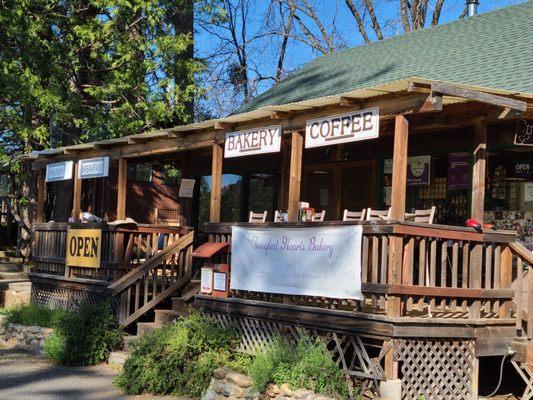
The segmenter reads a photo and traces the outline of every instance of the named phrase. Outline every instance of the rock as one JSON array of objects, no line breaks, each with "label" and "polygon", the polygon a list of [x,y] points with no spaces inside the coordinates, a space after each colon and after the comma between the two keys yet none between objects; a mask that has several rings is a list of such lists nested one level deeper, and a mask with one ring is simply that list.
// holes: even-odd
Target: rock
[{"label": "rock", "polygon": [[212,390],[208,389],[203,396],[201,400],[215,400],[216,398],[216,393]]},{"label": "rock", "polygon": [[244,393],[244,399],[248,400],[257,399],[259,398],[260,394],[256,391],[250,388],[248,389],[246,389]]},{"label": "rock", "polygon": [[251,386],[252,386],[253,382],[252,382],[251,378],[250,378],[246,376],[232,371],[228,371],[226,375],[226,380],[231,383],[233,383],[238,386],[243,388],[247,388]]},{"label": "rock", "polygon": [[222,384],[217,381],[216,381],[213,379],[211,383],[209,388],[215,392],[217,394],[221,394],[222,390]]},{"label": "rock", "polygon": [[286,383],[285,383],[280,386],[280,390],[283,395],[289,397],[294,397],[295,393],[294,391],[290,389],[289,385]]},{"label": "rock", "polygon": [[270,384],[265,391],[265,394],[269,397],[274,398],[278,394],[281,392],[278,386],[274,384]]},{"label": "rock", "polygon": [[230,385],[226,384],[221,384],[220,387],[220,395],[221,393],[224,397],[228,397],[231,395],[232,389]]},{"label": "rock", "polygon": [[244,397],[245,389],[241,387],[237,386],[234,386],[231,393],[234,397],[238,398],[242,398]]},{"label": "rock", "polygon": [[305,389],[299,389],[295,391],[295,397],[299,398],[303,400],[314,400],[315,396],[316,397],[315,393],[309,390]]},{"label": "rock", "polygon": [[225,379],[227,374],[227,370],[223,368],[217,368],[213,373],[213,377],[220,380],[223,379]]},{"label": "rock", "polygon": [[28,326],[28,331],[34,334],[40,333],[41,331],[41,327],[37,326],[30,326],[29,328]]}]

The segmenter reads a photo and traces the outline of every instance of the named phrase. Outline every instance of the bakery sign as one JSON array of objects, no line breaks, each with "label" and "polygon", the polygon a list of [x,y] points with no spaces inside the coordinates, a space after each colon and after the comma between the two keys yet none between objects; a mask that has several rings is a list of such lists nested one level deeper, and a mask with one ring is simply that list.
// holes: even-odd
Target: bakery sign
[{"label": "bakery sign", "polygon": [[305,148],[311,148],[318,147],[377,138],[379,135],[379,108],[371,108],[338,115],[319,118],[306,121],[306,131]]},{"label": "bakery sign", "polygon": [[259,154],[274,153],[280,151],[282,133],[281,126],[277,125],[275,126],[271,126],[227,133],[225,137],[225,148],[224,157],[229,158]]}]

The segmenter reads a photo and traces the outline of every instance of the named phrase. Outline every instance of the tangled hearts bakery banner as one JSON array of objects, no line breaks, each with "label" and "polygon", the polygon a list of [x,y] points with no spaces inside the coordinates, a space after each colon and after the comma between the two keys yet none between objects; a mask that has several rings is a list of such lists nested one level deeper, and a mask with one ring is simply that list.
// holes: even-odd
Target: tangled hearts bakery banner
[{"label": "tangled hearts bakery banner", "polygon": [[294,295],[301,295],[351,299],[361,299],[361,256],[362,226],[351,226],[295,228],[287,227],[268,227],[264,228],[248,227],[232,227],[231,289]]}]

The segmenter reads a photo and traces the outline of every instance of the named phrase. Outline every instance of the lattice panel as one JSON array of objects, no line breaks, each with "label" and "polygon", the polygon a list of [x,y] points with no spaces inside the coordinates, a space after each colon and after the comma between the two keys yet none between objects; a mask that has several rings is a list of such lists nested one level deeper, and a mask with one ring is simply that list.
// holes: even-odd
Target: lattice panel
[{"label": "lattice panel", "polygon": [[331,331],[325,332],[305,329],[294,325],[215,313],[203,313],[208,317],[213,319],[223,326],[230,326],[237,330],[241,340],[238,350],[250,354],[259,351],[272,344],[273,340],[276,336],[282,336],[294,344],[302,331],[304,331],[311,336],[320,338],[323,346],[331,354],[332,358],[345,373],[348,380],[352,383],[352,387],[361,388],[362,394],[372,390],[376,391],[379,386],[379,381],[385,379],[382,364],[383,358],[390,348],[387,342],[343,334]]},{"label": "lattice panel", "polygon": [[393,339],[394,358],[401,363],[400,365],[402,376],[402,399],[407,400],[418,399],[421,395],[427,400],[449,400],[453,399],[462,400],[471,398],[474,376],[474,341],[470,340],[429,340],[407,339]]},{"label": "lattice panel", "polygon": [[105,299],[103,296],[93,293],[62,288],[52,288],[43,286],[39,286],[34,283],[32,286],[31,295],[31,300],[32,304],[44,306],[49,308],[58,309],[74,310],[79,302],[86,301],[93,303],[99,302]]}]

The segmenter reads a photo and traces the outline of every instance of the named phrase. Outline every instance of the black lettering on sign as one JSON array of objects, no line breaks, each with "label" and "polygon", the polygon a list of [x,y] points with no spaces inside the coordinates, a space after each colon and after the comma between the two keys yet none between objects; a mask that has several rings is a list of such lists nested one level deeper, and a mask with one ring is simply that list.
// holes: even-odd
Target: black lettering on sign
[{"label": "black lettering on sign", "polygon": [[90,251],[89,245],[91,238],[87,237],[84,238],[83,251],[83,256],[85,257],[89,257],[90,255]]},{"label": "black lettering on sign", "polygon": [[76,254],[78,257],[82,255],[81,254],[83,246],[83,239],[82,237],[78,237],[77,240],[77,249]]},{"label": "black lettering on sign", "polygon": [[75,256],[76,255],[76,251],[77,245],[76,247],[77,240],[75,236],[71,237],[69,244],[69,253],[71,256]]},{"label": "black lettering on sign", "polygon": [[91,257],[97,257],[98,251],[98,247],[99,239],[97,238],[91,238]]}]

